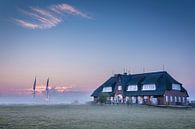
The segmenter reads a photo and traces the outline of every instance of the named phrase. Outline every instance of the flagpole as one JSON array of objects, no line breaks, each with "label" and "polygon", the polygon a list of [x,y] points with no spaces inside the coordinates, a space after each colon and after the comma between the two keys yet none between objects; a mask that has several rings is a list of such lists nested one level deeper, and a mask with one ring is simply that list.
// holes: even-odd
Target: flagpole
[{"label": "flagpole", "polygon": [[36,76],[34,81],[33,88],[33,99],[35,97],[36,93]]}]

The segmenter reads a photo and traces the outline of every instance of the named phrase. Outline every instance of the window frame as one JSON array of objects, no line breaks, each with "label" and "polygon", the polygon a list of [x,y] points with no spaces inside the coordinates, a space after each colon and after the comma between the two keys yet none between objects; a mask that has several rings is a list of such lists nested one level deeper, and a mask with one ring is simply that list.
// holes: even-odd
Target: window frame
[{"label": "window frame", "polygon": [[120,85],[117,87],[118,91],[121,91],[122,89],[122,85]]},{"label": "window frame", "polygon": [[[136,85],[128,85],[126,92],[127,91],[138,91],[138,86]],[[130,86],[131,88],[129,88]],[[132,88],[132,87],[133,87],[134,88]]]},{"label": "window frame", "polygon": [[142,85],[142,91],[152,91],[156,90],[156,84],[146,84]]},{"label": "window frame", "polygon": [[175,102],[179,102],[177,100],[177,96],[174,97]]},{"label": "window frame", "polygon": [[170,96],[170,102],[173,102],[173,96]]},{"label": "window frame", "polygon": [[111,86],[109,87],[103,87],[102,92],[108,93],[106,92],[112,92],[112,87]]},{"label": "window frame", "polygon": [[169,96],[166,95],[165,97],[165,101],[168,102],[169,102]]},{"label": "window frame", "polygon": [[176,90],[181,91],[181,86],[182,85],[173,83],[172,86],[172,90]]}]

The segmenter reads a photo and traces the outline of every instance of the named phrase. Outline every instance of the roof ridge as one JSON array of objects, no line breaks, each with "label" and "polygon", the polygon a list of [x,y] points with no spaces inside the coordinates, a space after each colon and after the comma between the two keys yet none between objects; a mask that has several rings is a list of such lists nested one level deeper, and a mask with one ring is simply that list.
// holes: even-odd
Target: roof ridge
[{"label": "roof ridge", "polygon": [[142,75],[153,74],[166,73],[168,72],[166,71],[160,71],[156,72],[152,72],[142,73],[130,74],[126,75],[122,74],[116,74],[123,77],[125,76],[129,76]]}]

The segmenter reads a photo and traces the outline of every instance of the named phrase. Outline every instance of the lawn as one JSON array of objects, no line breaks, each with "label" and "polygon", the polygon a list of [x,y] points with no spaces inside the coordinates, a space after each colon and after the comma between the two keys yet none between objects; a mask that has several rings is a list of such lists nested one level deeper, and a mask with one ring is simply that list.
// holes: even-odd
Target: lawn
[{"label": "lawn", "polygon": [[182,109],[164,108],[154,107],[142,105],[134,105],[130,106],[124,105],[106,105],[102,106],[98,105],[92,106],[94,105],[50,105],[28,106],[20,105],[16,106],[12,105],[13,106],[0,106],[0,129],[195,129],[195,109]]}]

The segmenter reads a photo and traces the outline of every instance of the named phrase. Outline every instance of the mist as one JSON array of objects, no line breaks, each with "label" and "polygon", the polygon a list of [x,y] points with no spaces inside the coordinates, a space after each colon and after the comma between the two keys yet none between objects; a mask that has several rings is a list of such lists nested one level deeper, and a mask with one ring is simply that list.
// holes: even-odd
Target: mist
[{"label": "mist", "polygon": [[92,100],[92,99],[89,92],[66,92],[62,94],[51,94],[47,97],[45,94],[39,94],[34,96],[30,94],[28,95],[1,95],[0,98],[0,104],[3,105],[21,104],[34,105],[41,105],[64,104],[84,104]]}]

